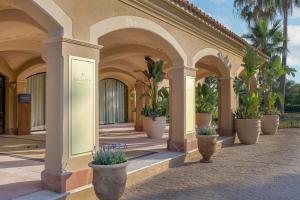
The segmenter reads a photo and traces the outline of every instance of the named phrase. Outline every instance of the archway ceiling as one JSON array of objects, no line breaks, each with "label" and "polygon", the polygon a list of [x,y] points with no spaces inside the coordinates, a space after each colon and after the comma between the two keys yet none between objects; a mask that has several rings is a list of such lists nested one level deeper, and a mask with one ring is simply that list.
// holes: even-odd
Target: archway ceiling
[{"label": "archway ceiling", "polygon": [[15,8],[12,3],[6,0],[2,0],[0,3],[0,11],[4,10],[13,9]]},{"label": "archway ceiling", "polygon": [[203,75],[209,76],[213,75],[218,76],[222,76],[222,74],[225,70],[224,68],[221,72],[221,68],[223,67],[226,67],[219,59],[213,56],[205,56],[196,63],[196,68],[198,68],[197,76],[205,76]]},{"label": "archway ceiling", "polygon": [[144,61],[144,56],[150,56],[156,59],[161,59],[165,61],[165,68],[169,68],[172,64],[172,58],[175,58],[175,54],[177,54],[171,45],[169,44],[163,39],[157,35],[148,31],[137,29],[125,29],[112,32],[104,36],[99,39],[99,44],[104,46],[101,53],[100,66],[105,66],[108,61],[110,63],[114,60],[125,60],[133,64],[139,68],[136,69],[146,69],[146,65]]},{"label": "archway ceiling", "polygon": [[0,2],[0,55],[3,60],[5,60],[11,70],[16,73],[22,71],[22,67],[24,63],[28,63],[29,61],[38,57],[41,57],[42,53],[42,41],[47,38],[47,33],[31,18],[21,10],[14,9],[12,5],[8,1]]},{"label": "archway ceiling", "polygon": [[122,58],[113,60],[109,62],[107,62],[103,65],[100,66],[100,70],[111,68],[109,69],[118,69],[130,74],[137,79],[142,79],[145,77],[140,73],[134,72],[137,70],[145,70],[146,68],[146,63],[144,62],[144,58],[141,56],[132,56],[125,59]]}]

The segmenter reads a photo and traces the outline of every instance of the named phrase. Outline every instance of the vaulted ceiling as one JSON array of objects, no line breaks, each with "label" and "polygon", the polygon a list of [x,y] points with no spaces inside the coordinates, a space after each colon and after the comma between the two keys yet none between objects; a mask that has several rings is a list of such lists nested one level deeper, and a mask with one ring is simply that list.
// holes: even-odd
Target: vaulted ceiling
[{"label": "vaulted ceiling", "polygon": [[42,45],[47,36],[46,31],[30,17],[25,13],[21,10],[20,10],[8,1],[1,1],[0,4],[0,67],[0,71],[5,71],[9,71],[16,76],[30,63],[33,61],[41,58],[43,47]]}]

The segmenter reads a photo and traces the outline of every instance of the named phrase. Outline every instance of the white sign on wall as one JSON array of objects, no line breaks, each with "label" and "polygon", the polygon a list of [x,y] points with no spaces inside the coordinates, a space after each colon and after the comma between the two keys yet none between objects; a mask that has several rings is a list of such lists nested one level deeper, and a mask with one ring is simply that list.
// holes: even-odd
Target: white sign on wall
[{"label": "white sign on wall", "polygon": [[72,157],[91,153],[94,147],[95,143],[95,101],[95,60],[71,56],[69,58],[69,133],[69,152],[70,157]]}]

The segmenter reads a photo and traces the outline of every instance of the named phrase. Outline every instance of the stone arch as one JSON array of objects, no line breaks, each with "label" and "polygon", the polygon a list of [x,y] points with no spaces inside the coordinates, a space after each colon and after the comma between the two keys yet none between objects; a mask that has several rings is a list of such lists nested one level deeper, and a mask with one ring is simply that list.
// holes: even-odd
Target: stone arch
[{"label": "stone arch", "polygon": [[223,78],[227,77],[228,79],[231,75],[231,65],[229,61],[227,56],[225,56],[219,51],[215,49],[211,48],[206,48],[201,50],[193,56],[192,61],[192,66],[196,68],[196,64],[203,58],[209,56],[211,56],[219,60],[222,65],[223,66],[218,65],[217,68],[219,72],[221,77]]},{"label": "stone arch", "polygon": [[173,60],[173,64],[181,66],[187,64],[187,56],[185,52],[181,46],[171,34],[166,30],[156,23],[150,20],[141,17],[133,16],[118,16],[103,20],[94,24],[90,28],[90,43],[97,43],[99,38],[111,32],[124,29],[140,29],[148,31],[156,35],[158,35],[171,45],[175,50],[178,55],[177,60]]},{"label": "stone arch", "polygon": [[28,77],[33,75],[35,74],[47,72],[46,64],[44,63],[40,63],[33,65],[29,67],[28,67],[22,71],[22,72],[18,74],[17,79],[17,81],[25,81]]},{"label": "stone arch", "polygon": [[241,74],[244,70],[244,68],[240,66],[237,71],[236,73],[236,77],[240,76]]},{"label": "stone arch", "polygon": [[141,55],[149,55],[147,54],[153,55],[159,57],[168,63],[171,63],[171,61],[166,54],[161,52],[157,52],[156,50],[151,48],[138,45],[125,45],[123,46],[117,47],[110,49],[107,51],[103,52],[102,57],[102,65],[108,62],[110,62],[114,60],[121,59],[124,57],[128,56]]},{"label": "stone arch", "polygon": [[205,69],[209,71],[210,70],[214,71],[215,74],[218,75],[218,133],[223,136],[233,136],[233,116],[232,112],[233,102],[233,98],[234,93],[232,89],[231,66],[228,57],[223,55],[220,51],[212,48],[207,48],[202,50],[196,53],[192,59],[192,63],[195,69],[197,64],[200,60],[213,58],[211,59],[215,60],[211,62],[214,64],[205,66]]},{"label": "stone arch", "polygon": [[15,75],[13,71],[11,69],[6,61],[0,57],[0,74],[6,78],[6,81],[14,81],[15,79]]},{"label": "stone arch", "polygon": [[33,0],[25,1],[15,0],[11,0],[12,4],[18,8],[22,10],[31,17],[41,26],[46,30],[48,31],[49,38],[50,37],[59,37],[57,36],[64,37],[73,38],[72,21],[70,17],[52,0],[46,0],[48,1],[40,0]]},{"label": "stone arch", "polygon": [[122,82],[128,86],[129,88],[134,86],[135,82],[136,82],[136,78],[131,74],[127,72],[117,68],[106,68],[102,70],[101,71],[100,69],[99,80],[102,80],[108,78],[112,78],[120,80]]}]

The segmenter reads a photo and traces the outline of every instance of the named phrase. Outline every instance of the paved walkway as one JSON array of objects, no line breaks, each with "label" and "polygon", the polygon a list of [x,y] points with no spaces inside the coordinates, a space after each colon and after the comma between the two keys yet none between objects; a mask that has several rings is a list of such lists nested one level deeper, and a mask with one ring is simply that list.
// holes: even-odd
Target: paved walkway
[{"label": "paved walkway", "polygon": [[193,162],[180,167],[171,169],[136,186],[129,188],[123,198],[123,200],[198,200],[202,199],[207,200],[279,200],[285,199],[294,200],[300,200],[300,129],[290,129],[282,131],[277,135],[273,136],[261,135],[258,145],[243,145],[237,144],[231,147],[225,148],[214,157],[214,163],[208,164],[199,163],[198,161]]},{"label": "paved walkway", "polygon": [[41,178],[40,172],[44,169],[44,163],[42,162],[24,159],[0,154],[0,200],[9,200],[23,195],[41,190],[40,182]]}]

